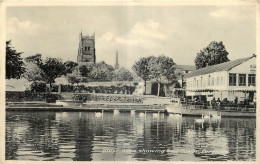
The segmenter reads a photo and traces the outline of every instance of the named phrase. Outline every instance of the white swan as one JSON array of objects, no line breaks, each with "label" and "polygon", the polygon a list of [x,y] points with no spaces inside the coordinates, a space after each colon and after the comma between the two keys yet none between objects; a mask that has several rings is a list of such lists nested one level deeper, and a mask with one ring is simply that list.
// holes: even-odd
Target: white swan
[{"label": "white swan", "polygon": [[174,117],[177,118],[182,118],[182,113],[178,113],[174,114]]},{"label": "white swan", "polygon": [[156,118],[160,117],[159,116],[159,112],[157,113],[153,113],[153,117]]},{"label": "white swan", "polygon": [[100,112],[95,112],[95,117],[98,118],[102,116],[102,113]]},{"label": "white swan", "polygon": [[114,115],[118,115],[120,113],[119,110],[114,110]]},{"label": "white swan", "polygon": [[204,121],[204,116],[203,113],[201,119],[195,119],[195,123],[198,124],[203,124],[205,120]]},{"label": "white swan", "polygon": [[144,117],[145,115],[145,113],[141,112],[140,114],[139,112],[139,117]]},{"label": "white swan", "polygon": [[135,110],[131,110],[131,115],[135,115]]}]

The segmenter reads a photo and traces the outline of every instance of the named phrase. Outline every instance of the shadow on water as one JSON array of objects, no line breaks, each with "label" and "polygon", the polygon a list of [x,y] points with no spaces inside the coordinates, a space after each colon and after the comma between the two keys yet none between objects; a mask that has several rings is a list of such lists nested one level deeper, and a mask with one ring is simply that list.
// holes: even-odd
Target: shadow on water
[{"label": "shadow on water", "polygon": [[224,118],[217,122],[211,122],[200,125],[195,124],[195,117],[188,117],[168,116],[163,114],[138,112],[124,113],[119,111],[115,113],[105,112],[101,115],[94,112],[14,112],[8,111],[6,114],[6,160],[63,160],[86,161],[123,161],[132,160],[147,161],[151,160],[172,161],[221,161],[225,160],[242,161],[250,161],[255,160],[255,150],[256,138],[255,134],[256,120],[252,119]]}]

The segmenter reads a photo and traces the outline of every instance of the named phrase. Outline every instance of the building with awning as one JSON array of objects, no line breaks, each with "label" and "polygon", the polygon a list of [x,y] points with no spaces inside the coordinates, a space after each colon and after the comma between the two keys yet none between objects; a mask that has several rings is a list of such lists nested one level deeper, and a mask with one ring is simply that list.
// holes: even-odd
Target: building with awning
[{"label": "building with awning", "polygon": [[250,102],[256,102],[256,55],[248,57],[235,60],[195,70],[190,73],[186,74],[184,77],[186,81],[187,85],[185,90],[186,92],[186,96],[190,96],[192,99],[196,97],[204,101],[211,101],[213,98],[222,100],[226,99],[229,101],[234,101],[237,96],[238,101],[243,101],[246,99]]}]

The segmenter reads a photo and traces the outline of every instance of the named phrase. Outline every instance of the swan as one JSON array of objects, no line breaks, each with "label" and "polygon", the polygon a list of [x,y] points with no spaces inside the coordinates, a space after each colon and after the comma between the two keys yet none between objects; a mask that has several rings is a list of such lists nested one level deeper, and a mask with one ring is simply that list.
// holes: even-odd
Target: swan
[{"label": "swan", "polygon": [[102,113],[100,112],[95,112],[95,117],[98,118],[102,116]]},{"label": "swan", "polygon": [[141,112],[140,114],[139,112],[139,117],[144,117],[145,115],[145,113]]},{"label": "swan", "polygon": [[177,113],[173,115],[175,116],[174,117],[178,118],[182,118],[182,113]]},{"label": "swan", "polygon": [[131,110],[131,115],[135,115],[135,110]]},{"label": "swan", "polygon": [[204,123],[204,116],[203,113],[201,119],[195,119],[195,123],[199,124],[200,122],[201,124]]},{"label": "swan", "polygon": [[116,115],[120,113],[119,110],[114,110],[114,115]]},{"label": "swan", "polygon": [[221,118],[221,112],[218,116],[218,114],[212,114],[212,119],[216,120],[220,120]]},{"label": "swan", "polygon": [[159,112],[157,113],[153,113],[153,117],[156,118],[160,117],[159,116]]}]

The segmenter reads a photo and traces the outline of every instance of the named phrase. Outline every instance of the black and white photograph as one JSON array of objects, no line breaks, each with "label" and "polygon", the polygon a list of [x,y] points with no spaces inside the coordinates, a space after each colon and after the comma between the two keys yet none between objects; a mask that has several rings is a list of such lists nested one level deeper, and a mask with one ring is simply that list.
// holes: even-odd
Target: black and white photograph
[{"label": "black and white photograph", "polygon": [[73,3],[57,3],[25,5],[21,3],[2,3],[1,35],[5,48],[3,72],[4,79],[3,96],[5,100],[1,109],[3,118],[3,150],[4,162],[35,161],[144,161],[188,161],[192,162],[213,161],[237,161],[257,162],[257,90],[257,38],[259,17],[258,13],[259,7],[257,1],[235,1],[240,3],[220,4],[166,3],[119,2],[115,3],[102,2],[81,4]]}]

